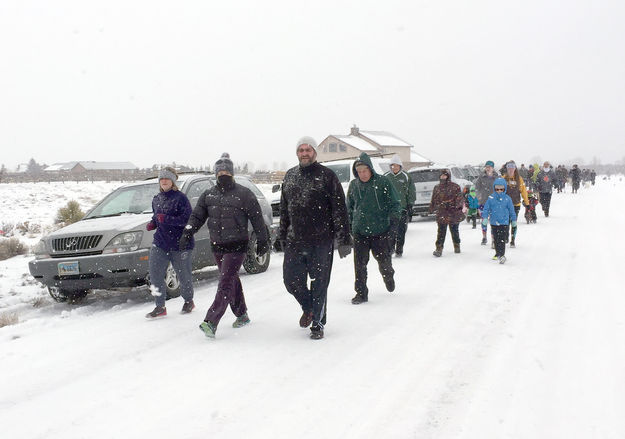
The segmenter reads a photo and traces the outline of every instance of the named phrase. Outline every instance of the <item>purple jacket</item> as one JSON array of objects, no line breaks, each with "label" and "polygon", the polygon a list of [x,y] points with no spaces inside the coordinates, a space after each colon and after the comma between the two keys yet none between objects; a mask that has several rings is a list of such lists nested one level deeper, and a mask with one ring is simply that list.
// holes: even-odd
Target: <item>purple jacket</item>
[{"label": "purple jacket", "polygon": [[[178,243],[192,211],[190,203],[186,195],[179,191],[171,190],[167,192],[160,192],[153,198],[152,205],[153,214],[152,221],[157,227],[154,237],[153,244],[166,251],[178,251],[180,247]],[[191,239],[187,250],[193,249],[195,240]],[[158,214],[164,214],[163,222],[158,221]]]}]

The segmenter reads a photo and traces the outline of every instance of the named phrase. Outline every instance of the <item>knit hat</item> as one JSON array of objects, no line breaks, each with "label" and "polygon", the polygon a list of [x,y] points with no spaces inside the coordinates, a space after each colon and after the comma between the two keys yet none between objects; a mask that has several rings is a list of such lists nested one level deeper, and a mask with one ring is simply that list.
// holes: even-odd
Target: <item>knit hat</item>
[{"label": "knit hat", "polygon": [[229,155],[227,152],[224,152],[219,160],[216,161],[214,169],[215,175],[220,171],[227,171],[230,175],[234,175],[234,167]]},{"label": "knit hat", "polygon": [[167,169],[164,168],[159,171],[158,180],[165,179],[169,179],[173,182],[177,181],[177,177],[174,173]]},{"label": "knit hat", "polygon": [[490,160],[488,161],[486,161],[485,166],[495,167],[494,166],[494,162]]},{"label": "knit hat", "polygon": [[299,139],[296,145],[296,152],[300,145],[306,144],[310,145],[317,153],[317,147],[318,147],[317,143],[312,137],[308,136],[304,136]]},{"label": "knit hat", "polygon": [[398,154],[394,154],[396,155],[393,155],[390,161],[390,165],[391,165],[395,164],[400,166],[403,167],[403,164],[401,159],[399,155]]}]

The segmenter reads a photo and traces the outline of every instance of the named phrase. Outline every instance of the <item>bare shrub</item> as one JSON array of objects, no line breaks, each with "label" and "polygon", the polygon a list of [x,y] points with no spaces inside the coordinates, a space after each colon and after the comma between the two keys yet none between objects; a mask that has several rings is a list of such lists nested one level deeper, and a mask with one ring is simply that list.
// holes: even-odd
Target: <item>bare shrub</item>
[{"label": "bare shrub", "polygon": [[38,308],[42,307],[48,303],[48,300],[46,296],[39,296],[35,298],[34,298],[31,303],[34,308]]},{"label": "bare shrub", "polygon": [[23,244],[17,237],[13,237],[9,238],[0,238],[0,260],[7,259],[11,257],[24,254],[27,252],[27,248]]},{"label": "bare shrub", "polygon": [[65,225],[71,224],[76,222],[83,218],[85,214],[82,211],[78,202],[74,200],[68,202],[66,206],[59,209],[56,216],[55,221],[56,224],[62,223]]},{"label": "bare shrub", "polygon": [[7,326],[16,324],[19,322],[19,318],[17,312],[7,312],[0,314],[0,328]]}]

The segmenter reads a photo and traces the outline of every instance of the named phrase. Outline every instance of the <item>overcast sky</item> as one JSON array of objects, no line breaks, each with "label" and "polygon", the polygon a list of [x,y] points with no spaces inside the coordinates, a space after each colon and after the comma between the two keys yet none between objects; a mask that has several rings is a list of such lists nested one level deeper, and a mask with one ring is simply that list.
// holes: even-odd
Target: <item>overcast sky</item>
[{"label": "overcast sky", "polygon": [[193,165],[212,164],[226,150],[236,163],[253,162],[260,168],[295,164],[295,141],[302,135],[313,135],[319,142],[329,134],[348,134],[353,123],[365,130],[387,130],[415,145],[417,152],[439,163],[478,163],[486,160],[526,162],[536,157],[557,162],[581,158],[588,162],[596,155],[604,164],[625,158],[625,0],[565,0],[299,1],[169,1],[1,0],[0,5],[0,162],[11,166],[34,157],[40,164],[74,160],[131,161],[142,167],[173,161]]}]

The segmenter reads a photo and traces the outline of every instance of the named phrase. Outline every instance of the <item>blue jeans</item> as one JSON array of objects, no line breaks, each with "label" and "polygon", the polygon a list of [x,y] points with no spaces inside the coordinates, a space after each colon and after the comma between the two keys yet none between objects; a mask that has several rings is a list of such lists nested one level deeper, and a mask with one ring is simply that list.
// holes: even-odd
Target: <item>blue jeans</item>
[{"label": "blue jeans", "polygon": [[166,251],[155,245],[151,246],[149,258],[149,270],[151,283],[160,294],[155,297],[156,306],[165,306],[166,296],[167,298],[165,280],[167,268],[170,261],[178,277],[182,297],[187,302],[193,299],[192,270],[192,250],[180,251]]}]

